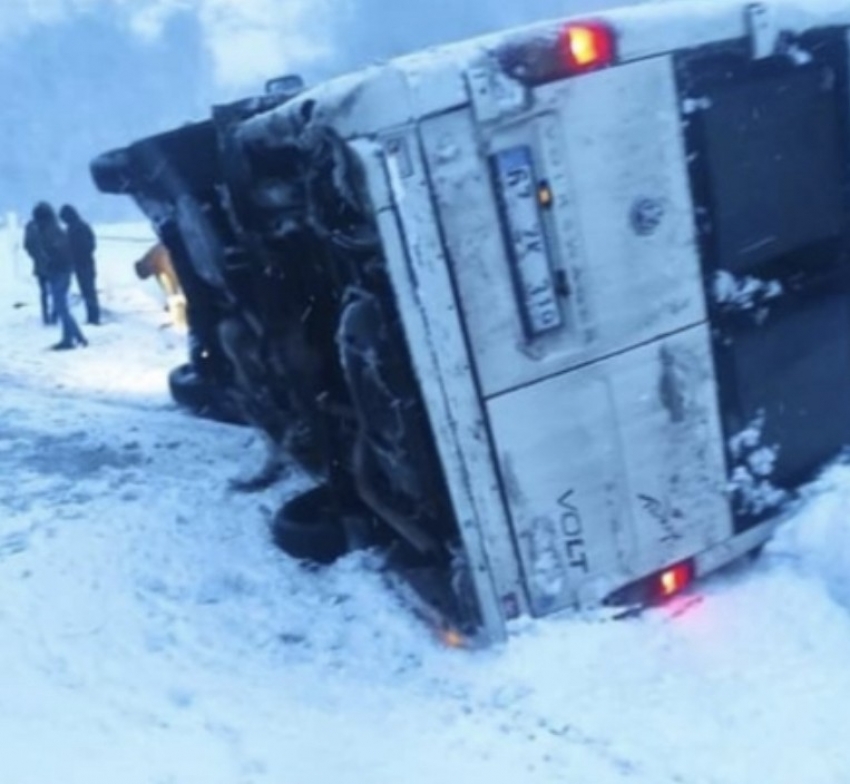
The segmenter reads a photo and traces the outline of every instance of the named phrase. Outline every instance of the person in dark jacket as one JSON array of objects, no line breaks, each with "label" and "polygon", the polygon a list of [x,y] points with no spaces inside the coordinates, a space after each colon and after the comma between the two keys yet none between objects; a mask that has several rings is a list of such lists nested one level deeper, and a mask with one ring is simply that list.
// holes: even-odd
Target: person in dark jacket
[{"label": "person in dark jacket", "polygon": [[40,301],[42,320],[45,325],[54,324],[55,320],[51,299],[46,257],[34,217],[26,223],[24,234],[24,248],[33,261],[33,274],[37,279],[40,291]]},{"label": "person in dark jacket", "polygon": [[53,208],[45,202],[41,202],[34,207],[33,215],[35,225],[44,255],[46,272],[48,277],[55,313],[61,323],[62,331],[62,339],[51,348],[58,350],[71,349],[78,345],[87,346],[87,341],[70,311],[68,303],[68,296],[73,268],[73,262],[68,240],[60,225]]},{"label": "person in dark jacket", "polygon": [[88,324],[97,325],[100,320],[100,310],[95,282],[96,274],[94,253],[96,248],[96,242],[94,233],[89,224],[84,221],[74,207],[66,204],[60,208],[59,216],[65,224],[76,277],[80,292],[85,303]]}]

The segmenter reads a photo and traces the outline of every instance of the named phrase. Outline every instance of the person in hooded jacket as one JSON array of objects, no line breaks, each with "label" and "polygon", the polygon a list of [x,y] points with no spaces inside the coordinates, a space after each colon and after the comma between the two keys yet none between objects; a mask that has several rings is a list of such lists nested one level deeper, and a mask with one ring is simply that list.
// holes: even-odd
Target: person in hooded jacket
[{"label": "person in hooded jacket", "polygon": [[33,261],[33,274],[37,279],[40,291],[40,304],[43,324],[47,325],[55,323],[55,316],[51,301],[49,279],[47,272],[47,260],[34,216],[26,223],[23,242],[24,248]]},{"label": "person in hooded jacket", "polygon": [[62,337],[59,343],[51,347],[55,350],[71,349],[79,345],[84,346],[88,345],[87,341],[70,311],[68,303],[68,296],[73,268],[73,262],[68,240],[52,207],[45,202],[40,202],[34,209],[33,216],[46,263],[46,269],[54,306],[54,311],[60,322],[62,330]]},{"label": "person in hooded jacket", "polygon": [[99,324],[100,318],[100,308],[95,284],[96,274],[94,253],[96,248],[96,242],[94,233],[89,224],[84,221],[75,208],[67,204],[60,208],[59,216],[65,224],[76,277],[80,292],[85,303],[88,324],[95,325]]}]

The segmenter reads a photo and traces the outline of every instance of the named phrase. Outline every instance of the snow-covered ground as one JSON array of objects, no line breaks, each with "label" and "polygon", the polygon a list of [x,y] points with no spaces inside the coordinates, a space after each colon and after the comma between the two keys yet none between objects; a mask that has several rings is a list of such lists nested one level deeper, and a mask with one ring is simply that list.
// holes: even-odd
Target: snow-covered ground
[{"label": "snow-covered ground", "polygon": [[7,235],[0,235],[0,784],[428,784],[451,781],[521,784],[641,782],[647,784],[847,784],[850,772],[850,466],[834,466],[811,491],[801,510],[758,562],[730,569],[668,607],[625,622],[573,617],[524,624],[505,649],[473,652],[444,649],[387,588],[362,555],[321,571],[308,571],[270,547],[266,525],[275,506],[304,481],[296,475],[262,495],[246,496],[228,490],[228,479],[260,464],[259,444],[248,430],[192,419],[170,404],[164,374],[184,357],[183,337],[166,327],[157,291],[134,280],[129,263],[146,248],[140,230],[107,226],[100,258],[100,281],[107,317],[104,326],[89,329],[90,348],[57,354],[46,349],[59,334],[40,325],[27,263]]}]

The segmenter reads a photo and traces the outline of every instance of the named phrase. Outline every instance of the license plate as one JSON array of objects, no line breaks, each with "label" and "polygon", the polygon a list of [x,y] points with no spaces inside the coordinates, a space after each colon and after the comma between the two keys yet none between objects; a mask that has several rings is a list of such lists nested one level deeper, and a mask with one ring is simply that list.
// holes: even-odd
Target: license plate
[{"label": "license plate", "polygon": [[525,329],[534,336],[562,327],[563,318],[558,302],[537,196],[538,187],[530,147],[518,146],[496,153],[493,157],[493,164],[510,253],[514,283],[519,297]]}]

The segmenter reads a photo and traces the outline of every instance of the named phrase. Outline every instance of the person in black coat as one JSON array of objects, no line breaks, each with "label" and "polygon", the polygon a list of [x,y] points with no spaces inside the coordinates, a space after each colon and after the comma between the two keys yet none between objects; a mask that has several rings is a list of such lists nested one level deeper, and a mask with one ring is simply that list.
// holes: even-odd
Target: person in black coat
[{"label": "person in black coat", "polygon": [[59,216],[65,224],[78,286],[85,303],[88,324],[97,325],[100,320],[100,310],[95,282],[96,278],[96,273],[94,253],[96,246],[95,235],[89,224],[84,221],[74,207],[66,204],[60,208]]},{"label": "person in black coat", "polygon": [[73,267],[73,262],[68,239],[61,227],[53,208],[45,202],[40,202],[33,210],[34,223],[44,256],[46,273],[49,281],[53,302],[54,312],[62,326],[62,340],[51,348],[58,350],[71,349],[78,345],[87,346],[87,341],[70,311],[68,303],[68,295]]},{"label": "person in black coat", "polygon": [[26,224],[24,234],[24,248],[33,261],[33,274],[38,281],[40,292],[40,301],[42,320],[45,325],[53,324],[56,320],[51,301],[49,279],[47,272],[48,263],[35,220],[33,216]]}]

